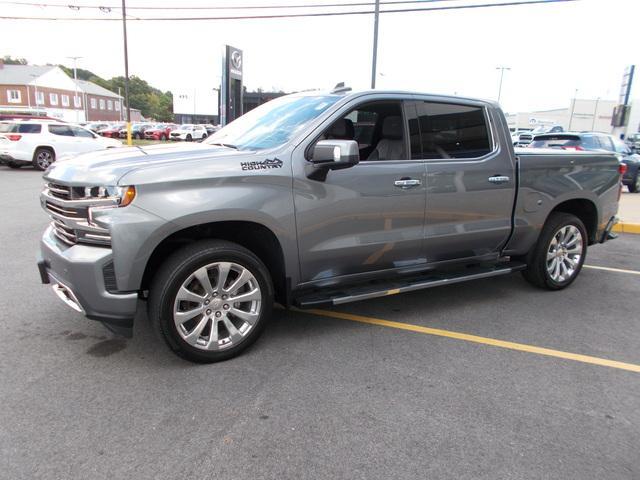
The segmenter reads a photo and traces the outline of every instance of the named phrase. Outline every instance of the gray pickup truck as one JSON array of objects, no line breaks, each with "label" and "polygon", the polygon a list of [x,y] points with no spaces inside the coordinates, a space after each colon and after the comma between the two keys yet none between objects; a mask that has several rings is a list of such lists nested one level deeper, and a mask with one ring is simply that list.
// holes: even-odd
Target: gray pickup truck
[{"label": "gray pickup truck", "polygon": [[271,315],[273,303],[300,308],[333,305],[521,271],[533,285],[552,290],[565,288],[576,278],[584,262],[587,246],[612,239],[621,188],[620,164],[613,154],[526,149],[514,152],[504,115],[494,102],[415,93],[373,91],[356,93],[344,91],[310,92],[285,96],[252,110],[201,143],[123,148],[88,154],[53,164],[46,174],[40,202],[52,220],[43,237],[38,265],[43,283],[50,283],[58,296],[72,308],[122,334],[131,334],[135,313],[146,300],[149,319],[172,350],[191,361],[210,362],[233,357],[256,340]]}]

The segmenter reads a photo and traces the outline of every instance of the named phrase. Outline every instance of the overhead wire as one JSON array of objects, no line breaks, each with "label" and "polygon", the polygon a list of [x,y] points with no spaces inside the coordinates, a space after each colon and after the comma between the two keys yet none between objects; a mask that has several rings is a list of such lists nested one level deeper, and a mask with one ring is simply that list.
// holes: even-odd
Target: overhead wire
[{"label": "overhead wire", "polygon": [[[360,10],[355,11],[297,13],[291,13],[256,15],[205,16],[191,17],[131,17],[130,21],[214,21],[237,20],[273,19],[298,18],[367,15],[373,14],[374,10]],[[581,0],[523,0],[517,1],[461,5],[451,5],[421,8],[386,9],[380,10],[380,14],[397,13],[406,13],[432,11],[457,10],[484,8],[491,8],[528,5],[577,2]],[[9,15],[0,15],[0,19],[11,20],[69,21],[121,21],[121,17],[32,17]],[[432,1],[452,1],[450,0],[429,0]]]}]

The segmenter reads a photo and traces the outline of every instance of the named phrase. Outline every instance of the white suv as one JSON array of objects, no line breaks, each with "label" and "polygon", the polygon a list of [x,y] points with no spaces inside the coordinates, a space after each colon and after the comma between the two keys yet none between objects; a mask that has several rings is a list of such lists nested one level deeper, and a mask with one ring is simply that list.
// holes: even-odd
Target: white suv
[{"label": "white suv", "polygon": [[120,141],[99,136],[88,130],[79,126],[58,122],[29,120],[5,124],[0,131],[0,164],[5,164],[12,168],[18,168],[24,165],[32,165],[39,170],[45,170],[57,159],[82,153],[122,146]]},{"label": "white suv", "polygon": [[206,128],[202,125],[185,124],[170,132],[170,140],[180,140],[189,141],[205,139],[208,136]]}]

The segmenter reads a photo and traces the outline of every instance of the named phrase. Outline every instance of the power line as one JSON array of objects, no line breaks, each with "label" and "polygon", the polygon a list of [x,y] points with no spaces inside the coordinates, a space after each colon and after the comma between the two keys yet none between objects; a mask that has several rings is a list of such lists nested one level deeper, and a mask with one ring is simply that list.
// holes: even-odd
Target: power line
[{"label": "power line", "polygon": [[[294,9],[329,8],[342,7],[347,8],[361,6],[374,6],[375,2],[370,1],[368,2],[338,3],[315,4],[269,5],[255,5],[203,6],[127,6],[127,10],[235,10],[285,9]],[[89,9],[96,9],[106,11],[121,9],[122,7],[116,5],[112,6],[105,5],[101,6],[85,4],[53,4],[49,3],[2,0],[0,3],[5,4],[21,6],[49,7],[70,9],[77,10],[82,8]],[[382,5],[415,4],[448,1],[452,2],[461,0],[388,0],[379,2]]]},{"label": "power line", "polygon": [[[326,17],[352,15],[369,15],[374,13],[373,9],[364,11],[330,12],[257,15],[226,16],[210,17],[212,16],[193,17],[132,17],[128,19],[131,21],[195,21],[240,20],[267,19],[297,18],[310,17]],[[432,11],[455,10],[498,7],[519,6],[526,5],[576,2],[581,0],[523,0],[498,3],[490,3],[466,5],[451,5],[438,7],[395,9],[380,10],[380,14],[395,13],[403,13]],[[110,17],[34,17],[12,16],[0,16],[0,19],[11,20],[32,20],[55,21],[119,21],[122,19]]]}]

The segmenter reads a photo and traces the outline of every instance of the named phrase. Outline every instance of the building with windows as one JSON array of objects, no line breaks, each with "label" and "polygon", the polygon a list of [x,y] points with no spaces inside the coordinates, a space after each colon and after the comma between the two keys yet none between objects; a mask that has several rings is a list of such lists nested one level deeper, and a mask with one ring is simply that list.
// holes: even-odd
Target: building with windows
[{"label": "building with windows", "polygon": [[4,65],[0,60],[0,112],[23,113],[37,113],[70,122],[103,121],[118,121],[123,118],[122,105],[122,97],[89,81],[78,80],[77,84],[58,66]]}]

